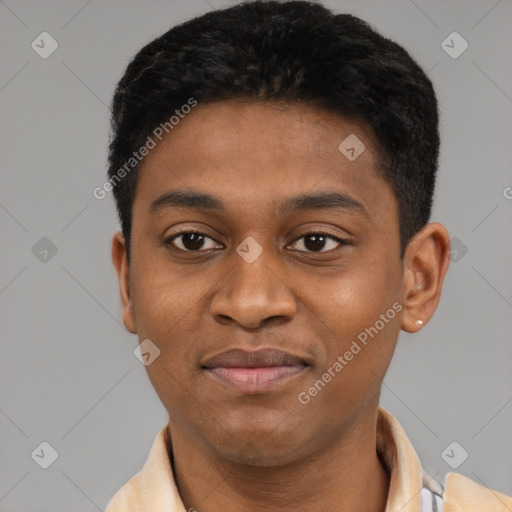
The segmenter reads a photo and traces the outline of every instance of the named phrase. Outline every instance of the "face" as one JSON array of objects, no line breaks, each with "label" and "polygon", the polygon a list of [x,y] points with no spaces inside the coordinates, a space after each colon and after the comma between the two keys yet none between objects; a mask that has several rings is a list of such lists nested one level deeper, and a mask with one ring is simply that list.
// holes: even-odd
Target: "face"
[{"label": "face", "polygon": [[[360,416],[377,407],[382,377],[388,368],[402,323],[404,292],[404,262],[399,259],[400,248],[397,203],[390,186],[376,173],[378,158],[374,136],[365,125],[305,106],[277,106],[232,101],[198,105],[142,162],[132,213],[131,260],[128,267],[121,234],[114,238],[114,258],[120,279],[125,327],[143,340],[149,339],[161,352],[146,368],[151,382],[167,410],[171,424],[221,456],[235,461],[256,458],[262,464],[277,464],[318,451],[336,437],[348,432]],[[340,151],[339,144],[353,134],[366,146],[360,155]]]}]

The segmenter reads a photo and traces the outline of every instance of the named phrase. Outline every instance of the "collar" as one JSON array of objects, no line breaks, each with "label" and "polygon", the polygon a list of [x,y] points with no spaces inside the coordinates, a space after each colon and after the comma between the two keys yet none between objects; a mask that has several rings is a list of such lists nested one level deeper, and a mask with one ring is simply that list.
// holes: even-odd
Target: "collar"
[{"label": "collar", "polygon": [[[437,482],[433,481],[421,467],[418,457],[401,426],[394,416],[379,406],[377,425],[377,451],[390,474],[390,485],[385,512],[421,512],[421,490],[424,485],[441,494],[442,490]],[[179,494],[174,478],[169,455],[171,445],[167,425],[161,428],[154,441],[149,455],[142,469],[119,489],[107,505],[106,512],[187,512]]]},{"label": "collar", "polygon": [[444,493],[441,485],[430,477],[421,466],[419,459],[413,447],[397,419],[389,412],[379,406],[377,425],[377,451],[390,474],[390,484],[385,512],[421,512],[421,491],[424,486],[440,495]]}]

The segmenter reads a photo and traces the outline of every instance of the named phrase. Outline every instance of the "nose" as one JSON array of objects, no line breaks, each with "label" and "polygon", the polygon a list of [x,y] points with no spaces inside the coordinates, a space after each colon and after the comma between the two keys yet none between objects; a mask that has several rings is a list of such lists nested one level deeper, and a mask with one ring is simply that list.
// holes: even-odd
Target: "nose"
[{"label": "nose", "polygon": [[264,251],[255,261],[248,263],[235,252],[233,254],[233,260],[229,270],[218,284],[218,290],[211,301],[210,312],[216,321],[225,325],[237,324],[245,329],[258,329],[271,323],[281,324],[290,321],[296,314],[296,301],[291,291],[286,284],[286,276],[279,276],[276,264],[272,265],[271,258],[266,256]]}]

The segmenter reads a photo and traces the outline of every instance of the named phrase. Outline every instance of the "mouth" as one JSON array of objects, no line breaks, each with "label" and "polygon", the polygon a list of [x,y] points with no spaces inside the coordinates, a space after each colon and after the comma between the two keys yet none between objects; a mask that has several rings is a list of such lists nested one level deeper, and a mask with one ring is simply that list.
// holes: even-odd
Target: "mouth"
[{"label": "mouth", "polygon": [[245,394],[255,394],[267,392],[286,382],[290,381],[305,372],[310,366],[309,362],[303,358],[281,350],[270,348],[264,348],[254,351],[249,351],[241,349],[231,349],[206,360],[201,367],[208,374],[237,392]]}]

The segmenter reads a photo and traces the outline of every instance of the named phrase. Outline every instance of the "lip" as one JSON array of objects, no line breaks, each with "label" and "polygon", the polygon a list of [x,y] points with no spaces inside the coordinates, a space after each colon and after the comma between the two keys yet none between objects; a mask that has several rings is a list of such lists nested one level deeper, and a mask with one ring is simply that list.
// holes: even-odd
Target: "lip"
[{"label": "lip", "polygon": [[205,360],[201,366],[210,375],[241,394],[255,394],[269,391],[281,384],[297,377],[307,370],[310,365],[307,359],[278,349],[268,347],[252,351],[241,349],[230,349]]}]

